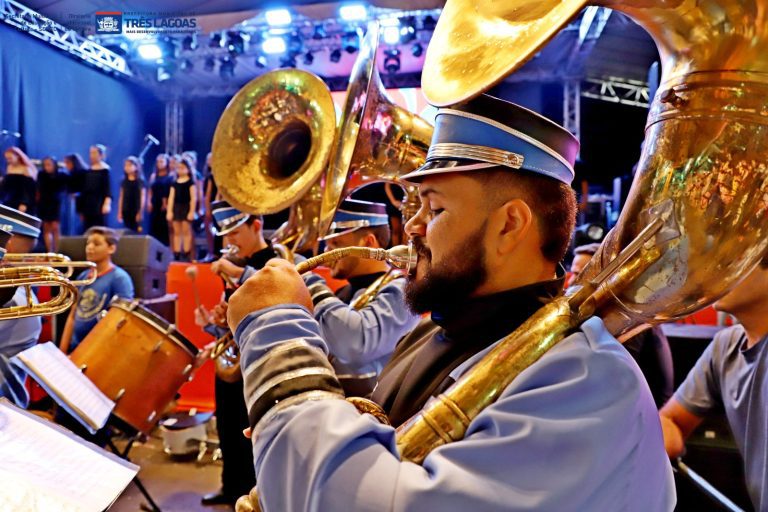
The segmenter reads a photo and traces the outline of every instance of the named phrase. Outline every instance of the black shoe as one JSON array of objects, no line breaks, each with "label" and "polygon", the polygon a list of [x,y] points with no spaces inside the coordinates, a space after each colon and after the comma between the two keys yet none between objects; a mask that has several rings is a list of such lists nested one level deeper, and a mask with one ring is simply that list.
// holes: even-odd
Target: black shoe
[{"label": "black shoe", "polygon": [[201,500],[201,504],[205,506],[224,505],[229,505],[234,506],[236,502],[237,498],[232,497],[224,494],[220,491],[215,492],[207,494],[203,496]]}]

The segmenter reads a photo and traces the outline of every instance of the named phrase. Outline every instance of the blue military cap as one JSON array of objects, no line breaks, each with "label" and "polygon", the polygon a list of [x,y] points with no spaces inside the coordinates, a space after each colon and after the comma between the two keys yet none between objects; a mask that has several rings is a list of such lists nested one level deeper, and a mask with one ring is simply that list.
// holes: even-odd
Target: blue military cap
[{"label": "blue military cap", "polygon": [[215,222],[215,234],[221,236],[225,235],[246,222],[250,216],[249,214],[242,212],[225,201],[217,201],[211,204],[211,208],[212,216]]},{"label": "blue military cap", "polygon": [[570,132],[546,118],[521,106],[487,95],[481,95],[467,102],[438,110],[435,121],[435,127],[425,165],[401,178],[407,181],[415,182],[428,175],[452,172],[480,170],[500,166],[515,170],[521,170],[543,175],[570,184],[574,178],[573,168],[579,148],[579,142]]},{"label": "blue military cap", "polygon": [[0,229],[8,231],[13,235],[21,235],[37,239],[41,232],[40,228],[42,223],[40,219],[4,205],[0,204]]},{"label": "blue military cap", "polygon": [[389,225],[389,220],[385,205],[381,203],[369,202],[350,199],[346,199],[340,205],[335,215],[328,234],[323,240],[328,240],[333,238],[356,230],[360,228]]}]

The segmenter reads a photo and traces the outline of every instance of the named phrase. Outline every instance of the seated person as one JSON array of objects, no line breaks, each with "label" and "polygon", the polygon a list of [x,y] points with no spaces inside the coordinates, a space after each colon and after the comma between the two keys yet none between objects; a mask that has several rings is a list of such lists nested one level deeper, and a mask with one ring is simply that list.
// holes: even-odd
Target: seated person
[{"label": "seated person", "polygon": [[768,505],[768,480],[765,476],[768,457],[768,409],[765,404],[768,393],[768,282],[768,257],[764,257],[760,264],[730,292],[714,304],[715,309],[734,315],[741,324],[720,330],[700,357],[672,398],[660,411],[665,447],[670,458],[677,458],[684,452],[686,440],[706,416],[724,411],[744,463],[747,489],[756,510],[765,510]]},{"label": "seated person", "polygon": [[[40,316],[0,320],[0,397],[5,397],[20,407],[27,407],[29,399],[25,386],[26,373],[12,364],[10,359],[19,353],[33,346],[37,343],[42,327]],[[40,234],[41,220],[37,218],[0,204],[0,228],[12,234],[6,245],[6,252],[11,253],[27,253],[32,251]],[[27,295],[25,286],[16,288],[7,288],[14,292],[10,298],[6,297],[1,307],[6,308],[27,305]],[[36,297],[31,291],[33,303],[37,303]]]},{"label": "seated person", "polygon": [[[96,264],[97,277],[93,284],[81,286],[77,306],[73,307],[65,325],[60,346],[61,350],[65,353],[71,353],[88,334],[100,318],[99,314],[109,308],[110,301],[116,297],[130,300],[134,298],[134,288],[130,277],[127,272],[112,262],[112,256],[117,248],[118,238],[114,230],[106,227],[95,226],[88,229],[86,233],[86,259]],[[77,276],[77,280],[86,279],[91,270],[87,269]]]}]

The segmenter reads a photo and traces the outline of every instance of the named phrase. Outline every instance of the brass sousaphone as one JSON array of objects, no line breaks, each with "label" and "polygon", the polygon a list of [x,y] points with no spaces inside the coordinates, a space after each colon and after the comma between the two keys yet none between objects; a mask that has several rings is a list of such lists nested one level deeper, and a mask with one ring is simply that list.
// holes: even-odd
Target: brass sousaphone
[{"label": "brass sousaphone", "polygon": [[[239,210],[255,215],[271,214],[290,207],[289,219],[271,238],[284,258],[291,260],[291,251],[314,250],[317,244],[320,203],[319,183],[326,166],[335,135],[335,109],[330,92],[322,80],[309,72],[292,69],[281,69],[264,74],[245,85],[228,104],[217,125],[213,142],[212,166],[214,177],[224,198]],[[219,339],[213,354],[217,373],[222,380],[232,382],[240,379],[239,353],[230,333]]]},{"label": "brass sousaphone", "polygon": [[[540,309],[530,320],[502,341],[468,373],[398,430],[398,446],[403,459],[420,463],[433,448],[463,438],[469,424],[521,372],[593,314],[600,314],[610,332],[623,338],[652,324],[685,316],[709,304],[727,292],[756,265],[768,248],[768,29],[768,0],[704,0],[697,2],[650,0],[619,0],[589,3],[622,11],[648,31],[655,41],[662,57],[662,79],[648,116],[645,144],[630,194],[619,221],[570,292]],[[448,0],[429,47],[423,77],[424,92],[433,104],[448,105],[472,98],[516,70],[586,5],[587,1],[559,0],[532,1]]]},{"label": "brass sousaphone", "polygon": [[360,51],[352,70],[337,138],[330,159],[329,167],[322,192],[322,203],[320,213],[320,233],[325,234],[341,201],[357,189],[375,182],[397,183],[406,190],[406,198],[403,203],[404,222],[417,212],[420,203],[413,187],[407,187],[400,181],[399,177],[420,167],[425,161],[433,130],[432,126],[419,116],[397,105],[387,97],[379,75],[377,54],[380,31],[378,23],[371,23],[360,47]]},{"label": "brass sousaphone", "polygon": [[320,206],[317,184],[326,167],[334,139],[336,118],[334,104],[329,90],[322,80],[309,72],[293,69],[281,69],[264,74],[245,85],[228,104],[217,125],[213,141],[212,167],[215,180],[224,198],[239,210],[256,215],[272,214],[291,206],[289,222],[276,233],[272,241],[288,245],[295,251],[311,249],[317,244],[317,217]]}]

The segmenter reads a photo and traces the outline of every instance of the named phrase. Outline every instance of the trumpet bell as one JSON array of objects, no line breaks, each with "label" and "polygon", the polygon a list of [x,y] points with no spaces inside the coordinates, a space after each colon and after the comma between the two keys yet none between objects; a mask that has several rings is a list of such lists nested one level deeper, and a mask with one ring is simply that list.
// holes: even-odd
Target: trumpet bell
[{"label": "trumpet bell", "polygon": [[325,169],[335,132],[335,110],[330,92],[321,79],[309,72],[292,69],[281,69],[260,76],[248,83],[233,97],[218,122],[213,139],[212,170],[219,189],[226,200],[241,211],[256,215],[275,213],[288,207],[307,192],[319,178]]},{"label": "trumpet bell", "polygon": [[321,236],[327,232],[337,208],[343,199],[356,189],[371,183],[382,181],[400,183],[399,177],[424,164],[434,128],[420,117],[398,106],[386,96],[377,68],[377,54],[379,35],[379,25],[372,22],[361,44],[359,54],[352,71],[336,143],[332,152],[323,190],[319,229]]}]

